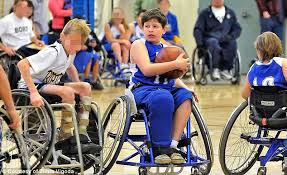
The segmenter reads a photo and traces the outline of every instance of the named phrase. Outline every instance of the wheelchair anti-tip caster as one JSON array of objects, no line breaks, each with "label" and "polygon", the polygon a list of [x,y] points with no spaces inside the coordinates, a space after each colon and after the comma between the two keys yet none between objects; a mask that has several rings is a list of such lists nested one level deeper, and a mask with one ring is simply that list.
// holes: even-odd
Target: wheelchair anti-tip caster
[{"label": "wheelchair anti-tip caster", "polygon": [[140,166],[138,170],[139,174],[140,175],[148,175],[147,170],[146,168],[141,167]]},{"label": "wheelchair anti-tip caster", "polygon": [[266,175],[267,172],[267,168],[265,167],[260,167],[258,170],[257,175]]},{"label": "wheelchair anti-tip caster", "polygon": [[200,173],[198,168],[196,167],[192,167],[191,170],[191,175],[199,175]]}]

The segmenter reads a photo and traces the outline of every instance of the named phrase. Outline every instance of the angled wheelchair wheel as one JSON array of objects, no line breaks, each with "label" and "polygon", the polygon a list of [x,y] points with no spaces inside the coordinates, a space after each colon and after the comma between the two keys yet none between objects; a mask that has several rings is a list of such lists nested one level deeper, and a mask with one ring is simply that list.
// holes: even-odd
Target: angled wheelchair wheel
[{"label": "angled wheelchair wheel", "polygon": [[201,80],[205,78],[204,76],[205,70],[204,71],[205,67],[206,60],[205,55],[206,53],[202,51],[197,48],[193,51],[191,63],[192,63],[192,74],[194,78],[196,84],[201,84]]},{"label": "angled wheelchair wheel", "polygon": [[122,97],[117,98],[110,104],[105,113],[103,117],[102,125],[103,127],[104,133],[103,160],[103,174],[107,174],[112,167],[116,161],[119,154],[124,143],[124,136],[127,132],[128,125],[127,124],[129,120],[128,120],[131,114],[130,111],[130,102],[129,98],[125,96],[120,96]]},{"label": "angled wheelchair wheel", "polygon": [[3,52],[4,53],[0,53],[0,63],[2,66],[8,77],[9,82],[12,90],[17,88],[17,84],[21,77],[20,77],[21,75],[17,67],[17,63],[23,58],[20,54],[16,54],[15,56],[10,56],[7,54]]},{"label": "angled wheelchair wheel", "polygon": [[1,170],[1,174],[11,174],[12,172],[17,174],[31,174],[31,168],[29,163],[29,159],[28,152],[21,129],[13,130],[9,129],[8,125],[6,122],[6,120],[9,120],[6,113],[2,108],[0,111],[0,117],[5,120],[0,121],[0,127],[1,131],[0,134],[1,139],[0,146],[1,146],[0,155],[1,163],[0,161]]},{"label": "angled wheelchair wheel", "polygon": [[54,121],[54,116],[49,104],[43,99],[45,105],[41,107],[35,107],[31,105],[30,100],[29,91],[16,89],[12,91],[12,95],[17,111],[19,111],[19,115],[22,120],[22,125],[24,140],[27,146],[29,156],[30,164],[32,170],[36,170],[41,169],[49,158],[51,154],[53,146],[55,142],[55,135],[56,129]]},{"label": "angled wheelchair wheel", "polygon": [[233,69],[230,71],[232,72],[232,76],[231,83],[234,85],[239,85],[241,80],[241,70],[240,72],[241,68],[240,70],[241,60],[241,56],[239,51],[237,49],[237,54],[235,60],[234,58]]},{"label": "angled wheelchair wheel", "polygon": [[266,131],[262,132],[263,133],[258,133],[258,125],[252,123],[249,119],[250,112],[247,101],[240,104],[233,112],[230,117],[225,127],[221,136],[219,148],[219,158],[222,169],[225,175],[238,175],[245,174],[254,164],[258,158],[262,151],[263,147],[255,144],[251,144],[247,141],[249,137],[253,137],[259,135],[266,136]]},{"label": "angled wheelchair wheel", "polygon": [[191,117],[191,147],[191,154],[209,161],[209,163],[207,164],[200,165],[197,169],[200,173],[201,174],[205,175],[209,174],[210,171],[214,160],[213,149],[210,136],[207,127],[203,118],[199,111],[199,110],[194,101],[193,100],[192,111],[193,115]]}]

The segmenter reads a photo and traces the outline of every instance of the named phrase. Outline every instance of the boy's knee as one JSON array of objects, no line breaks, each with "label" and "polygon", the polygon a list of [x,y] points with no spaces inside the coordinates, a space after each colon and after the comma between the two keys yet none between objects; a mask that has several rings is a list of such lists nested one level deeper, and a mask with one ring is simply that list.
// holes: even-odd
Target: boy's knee
[{"label": "boy's knee", "polygon": [[79,86],[80,88],[80,96],[90,96],[92,90],[91,89],[91,85],[89,83],[85,82],[80,82]]},{"label": "boy's knee", "polygon": [[62,99],[63,103],[64,102],[70,103],[74,101],[75,97],[75,92],[73,88],[65,86],[64,85],[61,89],[61,93],[59,95]]},{"label": "boy's knee", "polygon": [[156,92],[152,95],[151,100],[152,107],[153,105],[156,109],[156,106],[161,105],[166,107],[164,108],[169,108],[173,109],[174,104],[174,100],[172,95],[171,95],[169,91],[166,91],[160,90]]}]

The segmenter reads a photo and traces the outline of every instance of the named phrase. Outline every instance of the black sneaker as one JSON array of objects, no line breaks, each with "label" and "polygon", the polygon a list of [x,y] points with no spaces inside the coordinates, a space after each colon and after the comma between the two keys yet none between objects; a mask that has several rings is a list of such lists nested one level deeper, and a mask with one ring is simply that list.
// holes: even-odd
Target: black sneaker
[{"label": "black sneaker", "polygon": [[[78,149],[76,139],[74,136],[72,136],[68,138],[58,142],[55,145],[55,149],[58,150],[62,150],[62,153],[65,155],[71,155],[78,154]],[[101,151],[102,147],[98,145],[91,142],[89,138],[86,136],[81,134],[79,135],[81,144],[82,154],[93,154]]]},{"label": "black sneaker", "polygon": [[103,84],[99,81],[98,80],[94,82],[92,82],[90,83],[93,89],[96,90],[103,90],[104,88]]}]

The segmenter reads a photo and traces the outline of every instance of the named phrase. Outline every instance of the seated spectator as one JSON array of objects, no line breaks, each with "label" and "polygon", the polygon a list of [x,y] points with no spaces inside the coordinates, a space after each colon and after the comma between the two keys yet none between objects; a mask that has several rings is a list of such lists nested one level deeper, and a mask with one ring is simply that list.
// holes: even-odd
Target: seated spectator
[{"label": "seated spectator", "polygon": [[13,7],[13,12],[9,14],[1,19],[0,20],[0,35],[2,43],[0,43],[0,49],[4,51],[6,53],[11,56],[15,55],[16,51],[25,57],[32,55],[38,52],[39,50],[29,48],[28,46],[31,42],[36,44],[37,46],[41,47],[45,44],[42,41],[38,40],[34,33],[32,29],[31,21],[30,21],[26,17],[28,13],[28,4],[29,0],[15,0]]},{"label": "seated spectator", "polygon": [[158,0],[158,4],[161,11],[166,17],[167,19],[166,32],[163,36],[162,38],[168,43],[165,44],[172,45],[177,45],[182,46],[181,39],[180,41],[178,26],[177,19],[175,15],[169,11],[170,5],[171,7],[169,0]]},{"label": "seated spectator", "polygon": [[137,20],[129,24],[129,31],[131,36],[130,37],[130,41],[133,42],[138,39],[143,38],[144,38],[144,34],[142,29],[143,29],[141,21],[142,15],[143,17],[144,12],[146,12],[145,8],[144,10],[143,8],[142,11],[141,9],[137,15],[136,19]]},{"label": "seated spectator", "polygon": [[241,32],[241,28],[236,16],[234,11],[224,5],[224,0],[211,0],[211,6],[201,11],[196,22],[194,30],[194,35],[197,45],[199,49],[207,48],[210,52],[212,56],[213,63],[213,71],[212,76],[216,81],[222,77],[228,80],[232,78],[230,71],[233,66],[233,60],[237,53],[237,46],[236,39],[240,36]]},{"label": "seated spectator", "polygon": [[105,25],[104,29],[105,33],[105,37],[103,38],[102,42],[107,52],[113,51],[117,60],[118,60],[121,65],[126,67],[127,64],[129,59],[129,51],[131,44],[128,38],[129,37],[128,30],[129,30],[128,26],[125,21],[124,17],[124,13],[122,9],[117,7],[113,9],[111,21],[106,24]]},{"label": "seated spectator", "polygon": [[[79,51],[76,55],[74,62],[74,64],[81,75],[82,73],[84,77],[83,77],[85,81],[90,83],[93,88],[93,89],[100,90],[104,89],[104,88],[100,80],[99,73],[99,67],[100,55],[97,53],[100,49],[98,45],[99,41],[96,35],[92,30],[86,42],[82,47],[81,51]],[[82,19],[86,20],[81,16],[77,16],[74,18]],[[90,80],[90,72],[92,72],[92,76]]]}]

